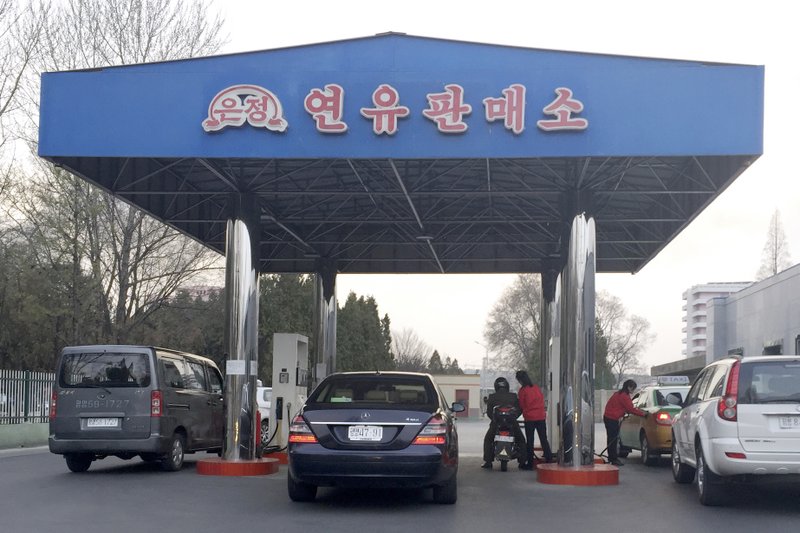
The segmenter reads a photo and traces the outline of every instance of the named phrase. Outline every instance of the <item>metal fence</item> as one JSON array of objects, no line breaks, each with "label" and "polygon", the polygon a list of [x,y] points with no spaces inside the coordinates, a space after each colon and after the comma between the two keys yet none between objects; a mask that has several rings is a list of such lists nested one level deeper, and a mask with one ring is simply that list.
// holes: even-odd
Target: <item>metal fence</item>
[{"label": "metal fence", "polygon": [[13,424],[27,422],[47,422],[49,413],[49,402],[53,383],[55,379],[55,373],[38,372],[0,369],[0,424]]}]

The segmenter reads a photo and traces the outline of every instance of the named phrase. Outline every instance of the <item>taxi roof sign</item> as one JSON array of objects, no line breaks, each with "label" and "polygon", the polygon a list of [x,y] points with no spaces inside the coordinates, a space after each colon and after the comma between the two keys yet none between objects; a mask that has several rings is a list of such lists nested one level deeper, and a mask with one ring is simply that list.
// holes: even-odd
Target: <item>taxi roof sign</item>
[{"label": "taxi roof sign", "polygon": [[690,380],[688,376],[657,376],[654,384],[661,385],[690,385]]}]

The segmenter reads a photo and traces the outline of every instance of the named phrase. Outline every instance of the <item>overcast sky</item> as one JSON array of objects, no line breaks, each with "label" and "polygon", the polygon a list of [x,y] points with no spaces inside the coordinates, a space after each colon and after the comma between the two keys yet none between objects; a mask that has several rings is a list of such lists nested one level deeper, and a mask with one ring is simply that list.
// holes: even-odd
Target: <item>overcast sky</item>
[{"label": "overcast sky", "polygon": [[[243,0],[217,0],[215,5],[225,18],[230,40],[223,52],[232,53],[369,36],[389,31],[402,32],[410,35],[539,48],[648,57],[762,65],[766,68],[764,155],[638,274],[598,274],[597,286],[621,298],[629,311],[648,319],[656,339],[642,359],[649,366],[682,358],[682,293],[693,285],[709,282],[751,281],[758,269],[772,213],[779,209],[794,264],[800,261],[800,176],[793,156],[800,151],[797,128],[800,123],[800,110],[796,104],[800,87],[800,39],[792,2],[683,0],[661,1],[482,2],[467,0],[448,2],[417,1],[383,2],[350,0],[286,2]],[[337,295],[342,303],[350,291],[376,297],[381,315],[388,313],[394,329],[410,328],[444,356],[456,357],[462,366],[479,366],[484,352],[482,334],[488,312],[514,277],[507,275],[376,275],[366,276],[340,275],[337,279]]]}]

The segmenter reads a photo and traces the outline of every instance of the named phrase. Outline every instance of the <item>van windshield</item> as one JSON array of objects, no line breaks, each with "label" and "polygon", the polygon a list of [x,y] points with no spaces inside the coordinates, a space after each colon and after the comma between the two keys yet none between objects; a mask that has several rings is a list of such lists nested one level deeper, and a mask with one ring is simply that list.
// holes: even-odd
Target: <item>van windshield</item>
[{"label": "van windshield", "polygon": [[104,352],[102,353],[74,353],[64,355],[59,380],[60,385],[64,387],[148,387],[151,382],[151,372],[147,354],[135,353],[124,353]]}]

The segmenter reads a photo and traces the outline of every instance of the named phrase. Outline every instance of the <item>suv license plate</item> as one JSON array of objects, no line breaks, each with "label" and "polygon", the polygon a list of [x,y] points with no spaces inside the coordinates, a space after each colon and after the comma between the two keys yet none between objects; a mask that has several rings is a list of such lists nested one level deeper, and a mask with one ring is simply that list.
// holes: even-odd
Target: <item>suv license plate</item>
[{"label": "suv license plate", "polygon": [[782,429],[796,429],[794,428],[800,429],[800,416],[781,416],[779,420],[779,427]]},{"label": "suv license plate", "polygon": [[371,426],[360,425],[356,426],[348,426],[348,438],[352,441],[380,441],[382,438],[382,432],[383,428],[380,426]]},{"label": "suv license plate", "polygon": [[88,418],[86,424],[86,428],[115,428],[119,426],[119,418]]}]

